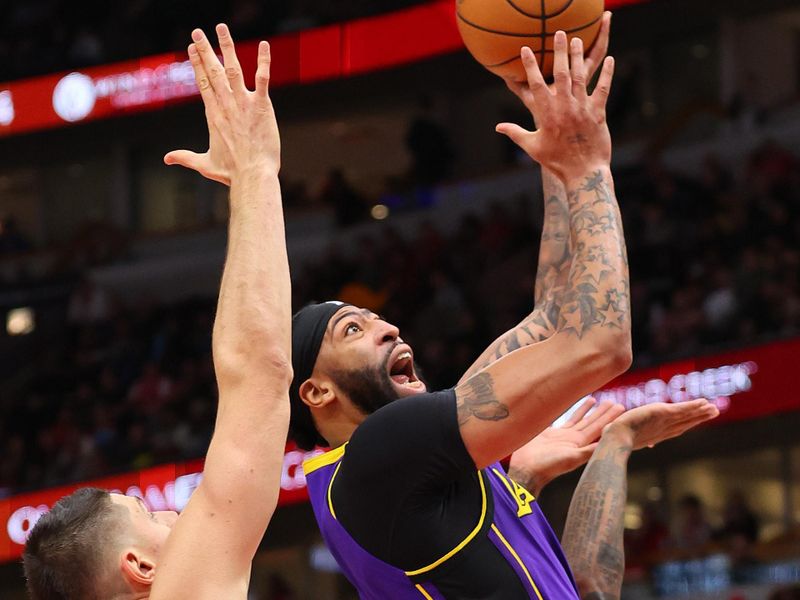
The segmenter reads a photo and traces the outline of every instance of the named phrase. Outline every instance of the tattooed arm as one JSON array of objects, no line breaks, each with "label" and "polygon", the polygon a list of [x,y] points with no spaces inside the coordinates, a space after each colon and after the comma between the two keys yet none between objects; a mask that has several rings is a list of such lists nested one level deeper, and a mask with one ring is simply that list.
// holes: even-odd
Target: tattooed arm
[{"label": "tattooed arm", "polygon": [[501,358],[464,382],[456,388],[459,421],[465,445],[479,467],[486,466],[510,454],[544,429],[578,399],[597,389],[628,368],[630,361],[630,319],[628,305],[628,277],[624,243],[610,172],[607,168],[599,168],[595,172],[585,175],[582,182],[571,178],[567,188],[576,255],[572,265],[556,334],[544,341],[526,346]]},{"label": "tattooed arm", "polygon": [[565,183],[574,256],[559,317],[558,331],[550,338],[507,354],[455,388],[460,428],[465,445],[478,467],[489,465],[514,451],[540,432],[576,400],[597,389],[628,368],[631,360],[627,262],[623,235],[610,169],[611,142],[605,119],[605,106],[613,71],[613,60],[606,59],[595,94],[587,95],[583,75],[583,50],[578,38],[572,46],[573,74],[569,69],[566,34],[559,32],[555,37],[554,75],[555,91],[548,91],[531,51],[523,48],[522,57],[539,113],[540,129],[532,133],[510,124],[497,126],[535,159],[558,175]]},{"label": "tattooed arm", "polygon": [[627,495],[627,465],[633,446],[633,433],[628,429],[611,425],[604,434],[598,447],[583,474],[571,502],[562,542],[565,554],[575,577],[581,597],[585,600],[619,600],[624,572],[623,523],[624,511]]},{"label": "tattooed arm", "polygon": [[[559,322],[559,313],[565,291],[574,251],[570,240],[567,196],[564,184],[556,173],[542,164],[541,172],[544,203],[544,219],[534,293],[534,309],[519,324],[495,340],[478,358],[462,377],[462,382],[501,357],[522,347],[545,340],[556,332]],[[611,23],[611,12],[605,12],[597,38],[583,63],[583,77],[591,78],[603,62],[608,49]],[[508,87],[530,110],[535,123],[537,119],[532,93],[527,85],[515,81],[507,80]]]},{"label": "tattooed arm", "polygon": [[569,218],[566,191],[563,184],[556,175],[542,167],[542,182],[545,201],[543,233],[542,233],[534,294],[535,309],[517,325],[494,341],[481,355],[466,372],[460,380],[461,383],[490,364],[509,353],[522,347],[545,340],[554,334],[558,325],[559,313],[571,266],[572,252],[569,230]]},{"label": "tattooed arm", "polygon": [[650,446],[680,435],[703,422],[715,418],[719,413],[715,406],[703,399],[679,404],[653,404],[630,410],[605,428],[599,444],[580,480],[570,505],[562,543],[565,554],[572,569],[582,600],[619,600],[624,573],[623,522],[627,493],[627,463],[632,450]]}]

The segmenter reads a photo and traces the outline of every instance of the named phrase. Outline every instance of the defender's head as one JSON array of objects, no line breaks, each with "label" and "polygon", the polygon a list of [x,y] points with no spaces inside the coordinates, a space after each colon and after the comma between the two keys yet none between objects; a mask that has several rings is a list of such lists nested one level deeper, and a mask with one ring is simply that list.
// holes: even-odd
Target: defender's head
[{"label": "defender's head", "polygon": [[60,500],[51,511],[40,518],[30,533],[23,556],[24,568],[30,595],[34,600],[98,600],[121,599],[148,591],[155,575],[157,559],[177,517],[175,512],[150,512],[139,499],[111,493],[95,488],[83,488]]},{"label": "defender's head", "polygon": [[425,392],[427,387],[418,377],[411,348],[400,338],[398,329],[368,310],[337,302],[329,302],[305,307],[293,316],[293,337],[292,357],[294,377],[290,392],[292,406],[290,426],[290,435],[302,449],[310,449],[317,445],[328,445],[325,435],[330,436],[334,429],[341,431],[352,430],[370,414],[396,399]]}]

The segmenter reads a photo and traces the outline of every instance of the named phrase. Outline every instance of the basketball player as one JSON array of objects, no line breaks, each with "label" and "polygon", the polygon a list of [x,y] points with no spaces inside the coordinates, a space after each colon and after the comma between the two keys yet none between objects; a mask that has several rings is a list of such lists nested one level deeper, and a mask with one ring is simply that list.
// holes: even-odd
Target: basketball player
[{"label": "basketball player", "polygon": [[[588,96],[582,46],[573,46],[571,71],[565,33],[555,37],[555,88],[548,90],[529,48],[522,53],[537,111],[539,130],[531,134],[507,125],[500,127],[565,185],[572,255],[560,306],[536,317],[554,329],[540,341],[527,322],[497,343],[455,389],[430,394],[416,372],[412,350],[400,337],[399,330],[368,310],[333,302],[307,306],[293,317],[292,435],[303,448],[326,443],[335,449],[306,463],[305,470],[314,510],[326,543],[363,599],[574,599],[580,595],[560,545],[529,492],[505,473],[497,461],[516,451],[512,465],[523,471],[532,452],[525,444],[579,398],[600,387],[627,368],[631,362],[627,259],[609,165],[611,146],[604,110],[613,72],[613,60],[605,60],[596,92]],[[714,408],[701,400],[693,404],[649,406],[631,411],[607,426],[574,500],[567,531],[572,538],[585,541],[588,549],[581,556],[582,598],[619,598],[622,558],[612,552],[621,538],[626,452],[667,439],[712,416]],[[590,510],[602,505],[593,495],[601,485],[614,486],[614,504],[598,515]],[[574,429],[592,420],[588,416],[572,423]],[[600,519],[606,531],[593,531]],[[606,553],[618,560],[607,565]]]},{"label": "basketball player", "polygon": [[189,55],[206,110],[210,139],[208,152],[171,151],[165,158],[166,164],[180,164],[231,186],[229,241],[213,335],[213,355],[219,390],[219,406],[214,436],[207,455],[203,480],[180,516],[169,512],[150,512],[140,500],[95,489],[82,489],[59,501],[33,528],[24,552],[24,567],[31,596],[36,600],[230,600],[246,600],[252,560],[276,506],[289,416],[291,306],[289,273],[279,185],[280,141],[269,93],[270,51],[266,41],[259,45],[255,92],[246,89],[229,30],[222,24],[216,28],[226,65],[223,69],[204,33],[195,29]]}]

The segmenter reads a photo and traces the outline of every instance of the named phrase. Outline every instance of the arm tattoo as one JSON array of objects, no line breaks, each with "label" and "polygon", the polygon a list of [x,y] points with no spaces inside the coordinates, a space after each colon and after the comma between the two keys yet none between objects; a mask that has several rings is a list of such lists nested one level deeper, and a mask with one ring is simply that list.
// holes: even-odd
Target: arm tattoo
[{"label": "arm tattoo", "polygon": [[618,600],[620,596],[625,564],[623,547],[624,511],[627,494],[627,482],[626,475],[628,458],[632,448],[603,438],[583,474],[571,502],[564,533],[563,548],[575,576],[582,598],[586,600]]},{"label": "arm tattoo", "polygon": [[550,326],[550,335],[554,333],[558,324],[558,316],[563,299],[563,294],[567,285],[573,254],[567,193],[563,183],[550,171],[542,169],[542,179],[545,202],[544,224],[542,233],[536,279],[535,294],[535,307],[545,315]]},{"label": "arm tattoo", "polygon": [[486,421],[497,421],[505,419],[511,414],[508,407],[499,401],[495,395],[493,379],[489,373],[480,372],[469,379],[457,389],[457,411],[459,427],[463,425],[473,417]]},{"label": "arm tattoo", "polygon": [[570,219],[570,227],[575,253],[568,279],[567,290],[560,312],[559,329],[581,338],[588,332],[596,328],[616,328],[626,330],[630,329],[628,263],[620,215],[609,178],[599,171],[585,179],[581,187],[567,191]]},{"label": "arm tattoo", "polygon": [[535,470],[531,470],[524,472],[518,469],[509,468],[508,473],[508,477],[523,487],[535,497],[540,496],[542,490],[547,482],[541,480],[540,475]]},{"label": "arm tattoo", "polygon": [[463,380],[506,355],[520,348],[543,341],[555,334],[559,321],[559,315],[563,302],[572,260],[572,245],[570,233],[570,223],[566,189],[561,181],[552,173],[542,168],[542,182],[545,201],[544,214],[544,222],[540,247],[534,294],[534,309],[521,323],[496,340],[466,373]]},{"label": "arm tattoo", "polygon": [[630,331],[628,261],[620,215],[609,174],[598,171],[587,177],[578,188],[567,190],[553,174],[543,171],[543,183],[546,195],[545,218],[535,289],[535,309],[525,320],[494,342],[468,370],[461,381],[517,349],[543,341],[559,330],[581,338],[589,332],[598,328],[611,328]]}]

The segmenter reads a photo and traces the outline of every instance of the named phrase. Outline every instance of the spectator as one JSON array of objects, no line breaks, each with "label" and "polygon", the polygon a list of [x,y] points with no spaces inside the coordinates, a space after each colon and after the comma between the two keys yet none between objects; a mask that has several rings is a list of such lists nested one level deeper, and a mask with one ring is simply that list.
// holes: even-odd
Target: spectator
[{"label": "spectator", "polygon": [[332,207],[335,212],[337,224],[341,227],[347,227],[363,220],[368,216],[367,207],[364,199],[353,187],[346,178],[343,171],[337,168],[330,171],[321,191],[320,200],[325,204]]},{"label": "spectator", "polygon": [[759,527],[758,518],[748,505],[742,491],[735,491],[729,495],[724,512],[724,522],[722,527],[715,532],[715,537],[719,539],[727,539],[736,536],[742,536],[750,545],[754,544],[758,541],[759,533]]},{"label": "spectator", "polygon": [[629,531],[625,541],[627,562],[627,566],[631,568],[642,567],[648,567],[659,558],[660,553],[667,549],[669,542],[669,530],[661,515],[658,503],[648,502],[642,508],[642,519],[641,526],[637,529]]},{"label": "spectator", "polygon": [[455,155],[447,129],[437,120],[433,113],[433,100],[425,95],[420,101],[420,111],[410,124],[405,139],[407,147],[412,157],[411,172],[411,179],[414,184],[427,187],[440,182],[450,175]]},{"label": "spectator", "polygon": [[711,538],[711,528],[704,515],[704,509],[701,501],[696,495],[688,495],[680,499],[678,520],[674,535],[675,546],[679,549],[691,553],[702,550]]},{"label": "spectator", "polygon": [[173,390],[173,381],[161,372],[157,363],[150,362],[145,365],[141,376],[133,384],[130,390],[129,397],[130,403],[139,410],[146,414],[157,414],[163,405],[171,398]]}]

